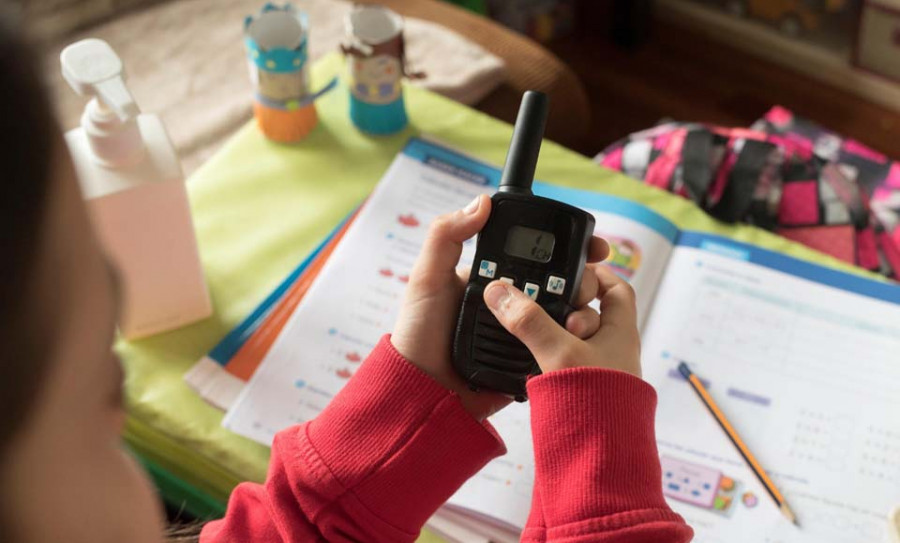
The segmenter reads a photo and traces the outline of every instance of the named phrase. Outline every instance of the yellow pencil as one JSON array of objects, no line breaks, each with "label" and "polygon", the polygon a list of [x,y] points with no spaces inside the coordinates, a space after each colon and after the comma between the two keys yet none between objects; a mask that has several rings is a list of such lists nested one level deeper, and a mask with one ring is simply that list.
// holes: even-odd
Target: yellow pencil
[{"label": "yellow pencil", "polygon": [[678,367],[679,371],[691,385],[693,389],[727,435],[738,451],[751,468],[754,473],[779,508],[782,514],[792,523],[799,526],[799,522],[787,503],[784,497],[747,447],[710,395],[700,380],[689,368],[686,363],[680,362]]}]

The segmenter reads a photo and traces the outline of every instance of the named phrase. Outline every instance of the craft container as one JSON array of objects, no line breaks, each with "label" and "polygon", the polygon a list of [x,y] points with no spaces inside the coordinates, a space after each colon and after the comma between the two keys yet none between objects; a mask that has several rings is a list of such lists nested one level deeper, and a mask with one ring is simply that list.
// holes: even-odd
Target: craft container
[{"label": "craft container", "polygon": [[353,122],[360,130],[371,134],[382,135],[395,133],[404,129],[408,123],[403,96],[402,79],[406,73],[404,53],[403,19],[397,14],[382,6],[356,6],[346,17],[346,36],[341,48],[347,58],[350,83],[350,116]]},{"label": "craft container", "polygon": [[258,15],[246,17],[244,27],[244,40],[248,56],[250,76],[254,86],[254,114],[260,129],[267,138],[280,142],[296,142],[307,136],[317,124],[317,117],[314,101],[316,97],[309,92],[308,65],[308,23],[305,14],[297,11],[289,4],[279,7],[267,3]]}]

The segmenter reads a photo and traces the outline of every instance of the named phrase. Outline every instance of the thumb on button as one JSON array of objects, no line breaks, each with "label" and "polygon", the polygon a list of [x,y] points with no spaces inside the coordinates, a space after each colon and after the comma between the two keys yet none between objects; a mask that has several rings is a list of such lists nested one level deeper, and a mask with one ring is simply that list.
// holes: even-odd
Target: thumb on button
[{"label": "thumb on button", "polygon": [[485,302],[494,315],[507,331],[520,340],[531,352],[540,365],[545,361],[550,359],[567,343],[574,340],[573,336],[552,319],[549,314],[526,294],[511,285],[495,280],[487,286],[484,293]]}]

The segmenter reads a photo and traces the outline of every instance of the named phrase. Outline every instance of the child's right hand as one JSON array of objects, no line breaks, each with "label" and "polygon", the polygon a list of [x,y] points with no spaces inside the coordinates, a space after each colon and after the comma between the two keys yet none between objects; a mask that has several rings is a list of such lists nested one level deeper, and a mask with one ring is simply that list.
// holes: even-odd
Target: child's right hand
[{"label": "child's right hand", "polygon": [[558,324],[538,305],[517,288],[499,281],[492,282],[485,290],[484,299],[501,324],[529,348],[544,373],[575,367],[595,367],[623,371],[641,378],[640,344],[634,291],[630,285],[601,264],[588,264],[584,274],[596,274],[597,281],[583,281],[583,284],[596,285],[594,296],[600,300],[601,312],[597,312],[588,306],[569,314],[565,329]]}]

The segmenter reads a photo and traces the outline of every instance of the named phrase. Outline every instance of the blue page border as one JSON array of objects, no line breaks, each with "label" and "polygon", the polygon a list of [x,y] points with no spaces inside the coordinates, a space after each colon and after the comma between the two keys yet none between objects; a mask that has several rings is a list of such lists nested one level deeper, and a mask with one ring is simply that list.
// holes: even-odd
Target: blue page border
[{"label": "blue page border", "polygon": [[427,140],[419,138],[411,138],[402,151],[406,156],[456,176],[469,179],[479,185],[498,187],[501,175],[501,170],[493,166],[464,155],[456,151]]},{"label": "blue page border", "polygon": [[900,305],[900,285],[876,281],[868,278],[829,268],[779,253],[717,235],[693,231],[682,231],[677,242],[677,246],[696,248],[726,257],[745,261],[831,287],[887,302]]},{"label": "blue page border", "polygon": [[[596,192],[558,186],[535,180],[533,187],[535,194],[565,202],[569,204],[618,215],[634,220],[657,232],[671,243],[675,243],[680,230],[671,222],[643,205],[621,198]],[[409,157],[451,174],[455,174],[464,178],[472,178],[474,182],[487,186],[498,187],[502,171],[496,167],[464,155],[436,143],[418,138],[412,138],[402,152]],[[486,180],[479,183],[478,179]]]}]

